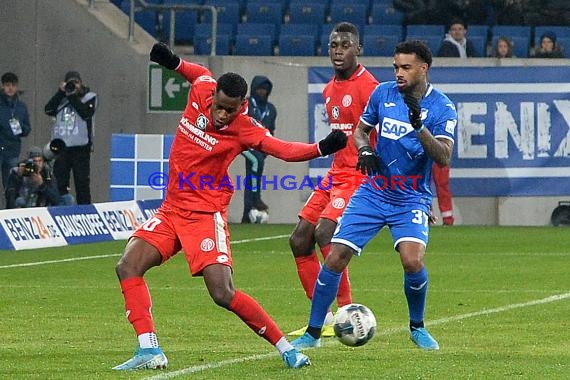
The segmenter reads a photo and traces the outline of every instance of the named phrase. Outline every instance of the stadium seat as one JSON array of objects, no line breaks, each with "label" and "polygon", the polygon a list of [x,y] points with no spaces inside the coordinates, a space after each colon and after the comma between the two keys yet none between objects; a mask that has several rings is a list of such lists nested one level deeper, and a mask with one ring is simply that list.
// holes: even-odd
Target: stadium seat
[{"label": "stadium seat", "polygon": [[[195,35],[193,38],[194,55],[211,55],[211,50],[212,40],[211,36],[203,36]],[[216,45],[216,55],[231,55],[232,51],[232,37],[228,34],[217,34]]]},{"label": "stadium seat", "polygon": [[511,38],[516,37],[526,37],[530,42],[531,34],[531,27],[529,26],[500,25],[496,25],[498,26],[493,26],[491,30],[493,38],[497,37],[504,36]]},{"label": "stadium seat", "polygon": [[[205,37],[210,37],[212,33],[212,24],[208,23],[200,23],[195,25],[194,32],[196,36]],[[223,34],[228,35],[232,38],[236,35],[236,26],[232,24],[226,23],[217,23],[217,34],[219,35]]]},{"label": "stadium seat", "polygon": [[564,57],[566,58],[570,58],[570,36],[566,37],[563,37],[557,38],[557,44],[559,44],[563,49]]},{"label": "stadium seat", "polygon": [[283,8],[281,3],[275,2],[275,3],[263,1],[264,2],[258,1],[254,2],[248,1],[246,8],[246,19],[248,23],[270,23],[274,24],[279,25],[283,22]]},{"label": "stadium seat", "polygon": [[483,37],[488,38],[489,26],[485,25],[468,25],[467,32],[467,37]]},{"label": "stadium seat", "polygon": [[312,36],[315,41],[316,42],[320,33],[320,25],[316,24],[295,24],[291,23],[289,24],[285,24],[281,25],[280,32],[280,36],[291,36],[308,35]]},{"label": "stadium seat", "polygon": [[428,46],[432,53],[432,55],[436,56],[443,40],[443,36],[441,35],[408,35],[406,39],[407,40],[419,40],[423,42]]},{"label": "stadium seat", "polygon": [[[570,26],[536,26],[534,30],[534,46],[540,46],[540,38],[544,32],[550,31],[556,33],[557,39],[563,38],[570,37]],[[566,50],[570,49],[570,47],[566,45]]]},{"label": "stadium seat", "polygon": [[[206,0],[204,5],[212,5],[217,7],[218,13],[218,23],[225,23],[236,24],[240,22],[241,18],[239,6],[238,2],[231,0]],[[209,11],[202,12],[201,23],[211,23],[212,15]]]},{"label": "stadium seat", "polygon": [[472,42],[475,49],[479,57],[486,57],[487,55],[487,37],[485,36],[468,36],[468,40]]},{"label": "stadium seat", "polygon": [[[422,36],[439,36],[440,39],[443,39],[445,32],[445,27],[442,25],[437,25],[415,24],[407,25],[406,30],[406,36],[413,36],[417,38],[413,39],[419,39],[416,37]],[[412,38],[406,37],[407,40]]]},{"label": "stadium seat", "polygon": [[395,46],[400,42],[400,35],[380,35],[368,34],[364,36],[362,41],[363,47],[363,56],[386,56],[390,57],[393,56]]},{"label": "stadium seat", "polygon": [[394,8],[392,4],[380,3],[374,2],[371,9],[371,24],[390,25],[402,25],[404,17],[404,13]]},{"label": "stadium seat", "polygon": [[302,3],[296,2],[290,4],[289,8],[288,17],[288,22],[290,23],[301,24],[305,23],[319,25],[325,22],[325,5],[311,2],[307,3]]},{"label": "stadium seat", "polygon": [[268,35],[251,36],[243,35],[236,35],[235,52],[236,55],[253,56],[273,56],[273,46],[271,37]]},{"label": "stadium seat", "polygon": [[316,40],[313,35],[285,35],[281,34],[279,38],[279,56],[315,56]]},{"label": "stadium seat", "polygon": [[373,35],[378,36],[384,35],[397,36],[401,39],[403,32],[403,27],[400,25],[388,25],[373,24],[369,25],[365,25],[363,31],[361,31],[362,36]]},{"label": "stadium seat", "polygon": [[248,23],[237,24],[237,35],[247,36],[249,37],[268,36],[271,38],[272,44],[276,43],[278,38],[278,32],[276,24],[270,23]]},{"label": "stadium seat", "polygon": [[[175,14],[175,43],[184,44],[192,42],[194,34],[195,25],[197,22],[197,11],[177,11]],[[170,32],[170,12],[168,11],[163,12],[163,19],[162,23],[164,32],[162,37],[166,39],[169,38]]]},{"label": "stadium seat", "polygon": [[366,23],[367,25],[367,6],[355,2],[351,5],[347,5],[337,4],[331,3],[330,12],[330,22],[333,24],[344,21],[352,23],[358,27],[360,31]]}]

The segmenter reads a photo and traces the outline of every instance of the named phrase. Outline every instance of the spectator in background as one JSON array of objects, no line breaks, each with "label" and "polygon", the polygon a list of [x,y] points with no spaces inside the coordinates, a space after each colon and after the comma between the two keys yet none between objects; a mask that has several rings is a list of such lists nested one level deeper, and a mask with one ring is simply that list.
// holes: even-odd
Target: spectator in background
[{"label": "spectator in background", "polygon": [[9,174],[11,169],[18,166],[18,162],[21,151],[21,138],[26,136],[31,132],[31,127],[28,110],[26,104],[19,99],[19,81],[17,75],[11,72],[7,72],[1,76],[0,111],[0,163],[3,187],[6,189]]},{"label": "spectator in background", "polygon": [[561,46],[557,42],[557,37],[555,33],[550,31],[546,31],[540,38],[540,46],[535,50],[534,57],[537,58],[564,58],[564,54]]},{"label": "spectator in background", "polygon": [[70,71],[66,73],[64,82],[61,82],[57,91],[45,106],[45,113],[55,118],[52,134],[52,138],[64,140],[66,147],[55,160],[54,167],[54,174],[57,180],[60,194],[64,196],[69,193],[70,185],[70,174],[72,170],[76,194],[77,204],[91,204],[90,183],[90,158],[92,150],[92,139],[94,127],[93,117],[97,106],[97,95],[83,84],[79,73],[75,71]]},{"label": "spectator in background", "polygon": [[32,147],[28,154],[28,159],[20,162],[16,167],[12,168],[8,177],[5,194],[6,198],[6,208],[10,209],[15,208],[44,207],[47,206],[55,206],[60,204],[60,198],[56,182],[49,168],[45,163],[41,148],[37,147]]},{"label": "spectator in background", "polygon": [[[242,223],[253,223],[253,218],[249,216],[252,209],[256,209],[260,211],[267,211],[268,207],[261,199],[262,180],[264,165],[266,154],[253,149],[249,149],[241,153],[246,159],[246,183],[244,191],[244,207],[242,219]],[[252,80],[250,88],[250,94],[248,108],[248,115],[254,118],[274,136],[277,113],[275,106],[268,99],[273,87],[272,82],[265,76],[255,76]]]},{"label": "spectator in background", "polygon": [[513,43],[508,37],[504,36],[500,36],[496,41],[496,42],[490,57],[499,58],[514,58],[513,51]]},{"label": "spectator in background", "polygon": [[446,34],[438,53],[438,57],[457,57],[461,58],[474,57],[479,57],[479,56],[472,42],[466,37],[467,31],[467,25],[463,20],[456,18],[451,21],[448,28],[448,33]]}]

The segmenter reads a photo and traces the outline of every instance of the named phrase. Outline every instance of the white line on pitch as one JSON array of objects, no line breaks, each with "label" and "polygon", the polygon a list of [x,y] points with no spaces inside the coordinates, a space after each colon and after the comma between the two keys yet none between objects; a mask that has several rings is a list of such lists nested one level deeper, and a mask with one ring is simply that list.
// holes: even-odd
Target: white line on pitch
[{"label": "white line on pitch", "polygon": [[[521,303],[512,304],[491,309],[485,309],[480,311],[462,314],[445,318],[439,319],[426,323],[426,325],[433,326],[484,315],[486,315],[503,312],[515,309],[549,303],[559,301],[570,298],[570,292],[551,296],[545,298]],[[273,356],[277,356],[276,352],[253,355],[241,358],[231,359],[213,363],[196,366],[188,367],[177,371],[167,372],[157,375],[145,378],[143,380],[160,380],[167,379],[189,374],[217,368],[248,361],[261,360]],[[387,336],[407,330],[407,328],[393,328],[380,331],[379,335]]]},{"label": "white line on pitch", "polygon": [[[42,261],[7,265],[0,266],[0,269],[4,269],[13,268],[35,266],[58,263],[78,261],[96,259],[120,256],[123,254],[119,253],[117,254],[112,254],[82,257],[78,257],[63,259]],[[290,235],[274,235],[276,236],[271,236],[255,238],[239,240],[234,241],[230,243],[231,245],[262,241],[269,240],[273,240],[286,237]]]}]

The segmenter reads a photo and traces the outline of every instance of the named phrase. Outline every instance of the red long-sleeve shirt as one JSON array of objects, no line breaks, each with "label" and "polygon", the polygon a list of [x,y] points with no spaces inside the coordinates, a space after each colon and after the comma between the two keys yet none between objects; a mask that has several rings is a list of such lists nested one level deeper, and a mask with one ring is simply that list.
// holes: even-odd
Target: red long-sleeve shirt
[{"label": "red long-sleeve shirt", "polygon": [[286,161],[306,161],[319,156],[317,144],[311,144],[284,141],[271,136],[267,130],[261,127],[256,120],[246,115],[247,105],[243,108],[238,116],[226,127],[218,130],[214,128],[210,112],[217,83],[209,70],[199,65],[182,60],[177,70],[181,74],[192,84],[185,110],[177,128],[169,159],[169,179],[165,202],[166,206],[180,213],[191,211],[218,212],[226,210],[234,191],[234,185],[228,173],[228,169],[233,160],[243,151],[252,148]]}]

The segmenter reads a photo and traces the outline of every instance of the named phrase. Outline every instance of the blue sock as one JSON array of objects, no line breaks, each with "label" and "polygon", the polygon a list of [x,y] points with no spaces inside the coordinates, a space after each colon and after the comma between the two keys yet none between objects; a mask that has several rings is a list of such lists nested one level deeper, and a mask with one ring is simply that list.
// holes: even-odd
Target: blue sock
[{"label": "blue sock", "polygon": [[410,320],[410,324],[419,327],[423,327],[424,311],[428,285],[428,274],[425,267],[416,273],[404,273],[404,289],[408,305]]},{"label": "blue sock", "polygon": [[323,265],[321,268],[315,284],[314,292],[311,306],[311,310],[309,322],[309,328],[320,330],[323,326],[326,315],[337,294],[341,275],[341,273],[334,272]]}]

